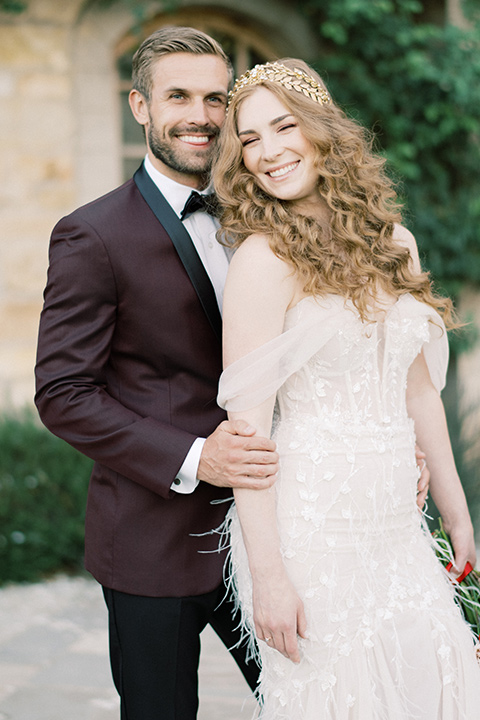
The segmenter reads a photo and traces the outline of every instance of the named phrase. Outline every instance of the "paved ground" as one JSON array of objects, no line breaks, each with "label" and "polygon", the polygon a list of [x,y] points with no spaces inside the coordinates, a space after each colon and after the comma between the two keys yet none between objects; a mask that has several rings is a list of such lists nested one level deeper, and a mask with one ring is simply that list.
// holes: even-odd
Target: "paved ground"
[{"label": "paved ground", "polygon": [[[0,720],[119,720],[118,697],[111,680],[108,658],[106,622],[106,611],[99,586],[87,577],[68,578],[59,577],[47,582],[24,586],[14,585],[0,590]],[[207,629],[202,636],[202,652],[200,674],[200,708],[198,720],[250,720],[255,710],[255,703],[246,684],[228,653],[212,631]]]}]

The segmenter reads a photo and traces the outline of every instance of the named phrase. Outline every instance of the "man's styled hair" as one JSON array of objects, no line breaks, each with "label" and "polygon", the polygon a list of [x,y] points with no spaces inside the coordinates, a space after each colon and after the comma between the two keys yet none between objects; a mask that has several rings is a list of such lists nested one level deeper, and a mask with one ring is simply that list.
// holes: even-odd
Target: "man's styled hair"
[{"label": "man's styled hair", "polygon": [[165,26],[156,31],[143,41],[133,57],[132,76],[133,88],[142,94],[149,103],[153,84],[152,73],[153,64],[161,57],[173,53],[190,53],[200,55],[214,55],[222,59],[226,64],[229,75],[229,90],[233,84],[233,67],[228,57],[219,43],[207,34],[192,27],[172,26]]}]

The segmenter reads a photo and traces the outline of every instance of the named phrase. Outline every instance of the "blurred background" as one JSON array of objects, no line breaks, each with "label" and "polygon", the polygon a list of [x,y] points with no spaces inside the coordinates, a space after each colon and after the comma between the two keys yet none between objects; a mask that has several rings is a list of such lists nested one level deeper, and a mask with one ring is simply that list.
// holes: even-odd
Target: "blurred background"
[{"label": "blurred background", "polygon": [[218,38],[233,60],[237,74],[257,63],[285,56],[302,57],[322,74],[334,98],[345,110],[375,132],[377,146],[387,159],[405,209],[405,223],[417,238],[425,269],[430,269],[438,289],[453,296],[466,328],[451,337],[452,353],[448,385],[444,394],[456,456],[477,528],[480,533],[480,318],[480,2],[476,0],[163,0],[0,0],[0,582],[33,580],[59,569],[77,571],[82,565],[84,503],[91,463],[40,427],[33,409],[35,347],[51,229],[60,217],[130,178],[145,153],[142,134],[127,108],[132,54],[144,38],[163,24],[192,25]]}]

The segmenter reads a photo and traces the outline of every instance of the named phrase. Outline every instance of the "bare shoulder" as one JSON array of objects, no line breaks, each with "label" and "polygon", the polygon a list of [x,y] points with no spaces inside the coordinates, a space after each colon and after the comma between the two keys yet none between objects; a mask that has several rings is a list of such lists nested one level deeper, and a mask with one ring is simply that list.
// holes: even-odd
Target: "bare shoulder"
[{"label": "bare shoulder", "polygon": [[269,238],[265,235],[260,233],[255,233],[246,238],[235,252],[234,257],[252,256],[263,257],[268,261],[270,258],[275,259],[276,257],[270,246]]},{"label": "bare shoulder", "polygon": [[247,269],[249,273],[253,275],[257,273],[263,274],[268,273],[269,276],[273,275],[277,278],[285,278],[292,273],[291,267],[274,253],[270,245],[269,239],[266,235],[260,234],[252,234],[243,242],[233,255],[231,265]]},{"label": "bare shoulder", "polygon": [[394,227],[393,236],[393,240],[409,248],[416,248],[416,243],[415,238],[413,235],[405,226],[395,223]]},{"label": "bare shoulder", "polygon": [[[238,307],[239,304],[252,315],[258,313],[263,319],[273,323],[272,318],[283,318],[282,314],[293,300],[298,282],[292,267],[276,256],[272,250],[267,236],[260,234],[253,234],[246,239],[236,251],[231,261],[227,276],[224,297],[224,316],[228,314],[233,306]],[[262,319],[258,317],[259,324]]]},{"label": "bare shoulder", "polygon": [[420,263],[418,249],[414,235],[405,227],[399,224],[395,224],[393,234],[393,240],[402,246],[407,248],[409,250],[413,263],[414,268],[416,271],[420,271]]}]

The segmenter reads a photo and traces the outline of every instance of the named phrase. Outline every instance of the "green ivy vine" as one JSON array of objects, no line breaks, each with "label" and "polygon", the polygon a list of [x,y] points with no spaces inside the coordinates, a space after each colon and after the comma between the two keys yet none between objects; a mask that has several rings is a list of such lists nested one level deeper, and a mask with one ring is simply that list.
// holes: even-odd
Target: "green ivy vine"
[{"label": "green ivy vine", "polygon": [[417,238],[425,263],[442,289],[456,296],[464,283],[480,286],[480,27],[478,23],[478,4],[471,2],[464,8],[472,24],[468,30],[449,25],[436,25],[422,20],[423,3],[419,0],[299,0],[299,11],[305,13],[323,41],[324,51],[315,64],[317,69],[327,76],[328,84],[337,102],[375,132],[378,146],[387,158],[397,181],[404,206],[406,222]]}]

